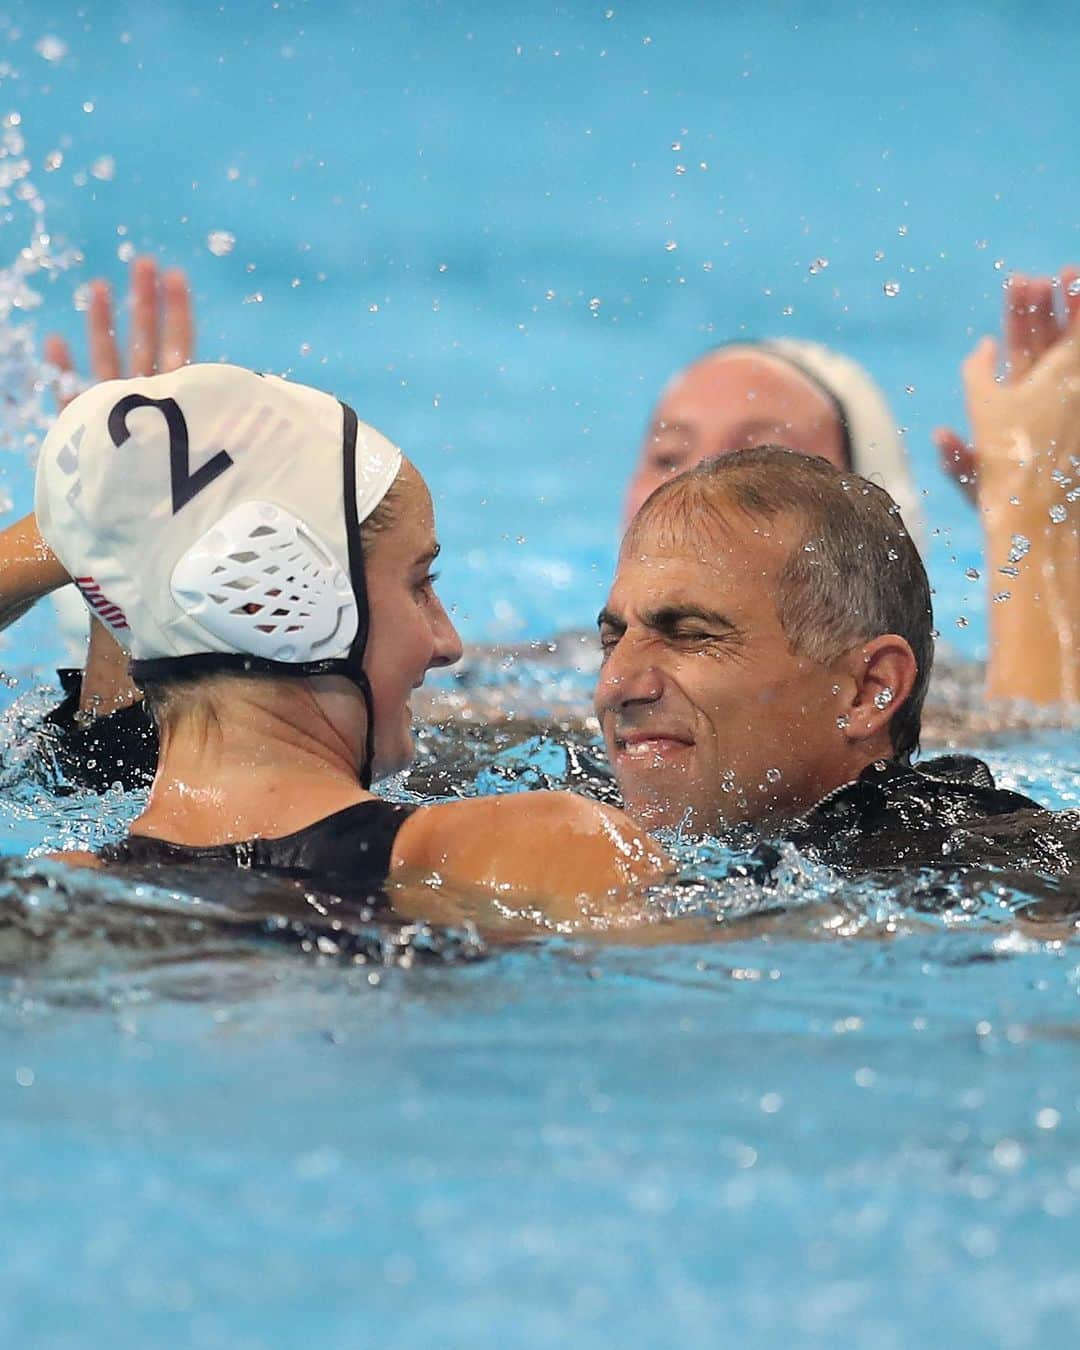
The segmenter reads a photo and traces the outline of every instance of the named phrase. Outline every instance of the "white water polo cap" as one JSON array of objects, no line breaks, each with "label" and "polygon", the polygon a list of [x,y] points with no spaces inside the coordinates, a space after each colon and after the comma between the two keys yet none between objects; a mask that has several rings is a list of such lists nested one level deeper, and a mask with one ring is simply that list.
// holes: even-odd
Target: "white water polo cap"
[{"label": "white water polo cap", "polygon": [[296,674],[344,672],[364,689],[371,726],[370,691],[360,665],[368,635],[368,607],[359,529],[389,490],[402,464],[401,452],[331,394],[226,364],[198,364],[163,375],[99,383],[68,405],[44,441],[37,468],[35,506],[40,532],[77,584],[87,605],[129,651],[136,680],[226,668]]},{"label": "white water polo cap", "polygon": [[902,435],[884,394],[870,374],[857,361],[822,344],[802,339],[778,338],[740,345],[775,355],[810,378],[834,403],[845,440],[851,470],[883,487],[899,507],[903,524],[921,551],[924,530],[921,507]]}]

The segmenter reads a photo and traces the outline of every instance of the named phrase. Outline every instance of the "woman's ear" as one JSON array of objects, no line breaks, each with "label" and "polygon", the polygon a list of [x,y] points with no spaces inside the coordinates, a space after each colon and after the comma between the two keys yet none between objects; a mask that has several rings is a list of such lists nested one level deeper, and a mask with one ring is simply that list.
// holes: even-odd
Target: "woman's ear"
[{"label": "woman's ear", "polygon": [[899,709],[910,697],[918,676],[917,662],[911,647],[902,636],[886,633],[852,649],[848,656],[848,672],[854,684],[844,732],[849,741],[865,741],[888,733],[889,725]]}]

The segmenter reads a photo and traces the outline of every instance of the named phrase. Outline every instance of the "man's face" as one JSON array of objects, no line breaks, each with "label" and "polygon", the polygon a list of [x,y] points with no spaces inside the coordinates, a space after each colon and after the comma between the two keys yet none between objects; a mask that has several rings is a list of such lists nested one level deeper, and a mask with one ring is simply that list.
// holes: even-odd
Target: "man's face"
[{"label": "man's face", "polygon": [[762,444],[773,443],[823,457],[844,469],[844,441],[834,404],[809,378],[777,356],[742,350],[713,352],[672,380],[655,409],[627,495],[624,518],[629,522],[652,491],[673,476],[692,468],[703,459]]},{"label": "man's face", "polygon": [[860,770],[839,721],[850,679],[842,674],[842,660],[829,667],[792,652],[776,611],[777,579],[797,533],[791,523],[751,521],[732,508],[725,526],[706,516],[692,541],[682,529],[670,530],[658,512],[626,538],[600,628],[605,661],[594,700],[607,748],[628,812],[649,829],[685,822],[700,833],[726,823],[796,815]]}]

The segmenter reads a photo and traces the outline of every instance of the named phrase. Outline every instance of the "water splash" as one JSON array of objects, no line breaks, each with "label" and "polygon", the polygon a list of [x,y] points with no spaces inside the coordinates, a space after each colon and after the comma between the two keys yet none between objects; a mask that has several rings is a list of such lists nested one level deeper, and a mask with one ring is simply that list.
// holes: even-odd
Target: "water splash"
[{"label": "water splash", "polygon": [[41,305],[42,296],[33,283],[40,277],[50,277],[83,260],[77,250],[58,248],[47,228],[43,198],[31,179],[31,163],[18,111],[3,116],[0,131],[0,229],[18,232],[27,242],[7,252],[12,261],[0,269],[0,450],[33,449],[52,419],[51,398],[46,397],[50,382],[37,352],[33,323],[26,318]]}]

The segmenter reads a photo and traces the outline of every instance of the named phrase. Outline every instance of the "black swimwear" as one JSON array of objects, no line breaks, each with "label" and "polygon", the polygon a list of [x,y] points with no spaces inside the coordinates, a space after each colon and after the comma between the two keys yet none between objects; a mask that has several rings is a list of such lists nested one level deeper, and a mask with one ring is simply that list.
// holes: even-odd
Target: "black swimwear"
[{"label": "black swimwear", "polygon": [[289,835],[276,838],[259,838],[221,845],[187,846],[147,836],[132,835],[99,851],[104,863],[134,868],[192,866],[247,869],[301,882],[324,894],[362,903],[373,910],[389,908],[382,888],[389,873],[392,850],[399,829],[416,808],[372,799],[348,807]]},{"label": "black swimwear", "polygon": [[57,672],[65,697],[43,720],[41,731],[42,746],[63,778],[71,786],[102,792],[119,782],[125,790],[140,790],[149,786],[157,769],[158,735],[152,715],[141,700],[115,712],[84,722],[77,716],[83,676],[79,669],[64,669]]},{"label": "black swimwear", "polygon": [[1072,813],[1050,812],[1025,795],[996,787],[988,766],[971,756],[947,755],[912,766],[893,761],[877,761],[866,768],[855,781],[830,792],[807,815],[783,828],[780,836],[834,866],[856,870],[994,865],[1052,871],[1067,870],[1075,860],[1076,822]]}]

